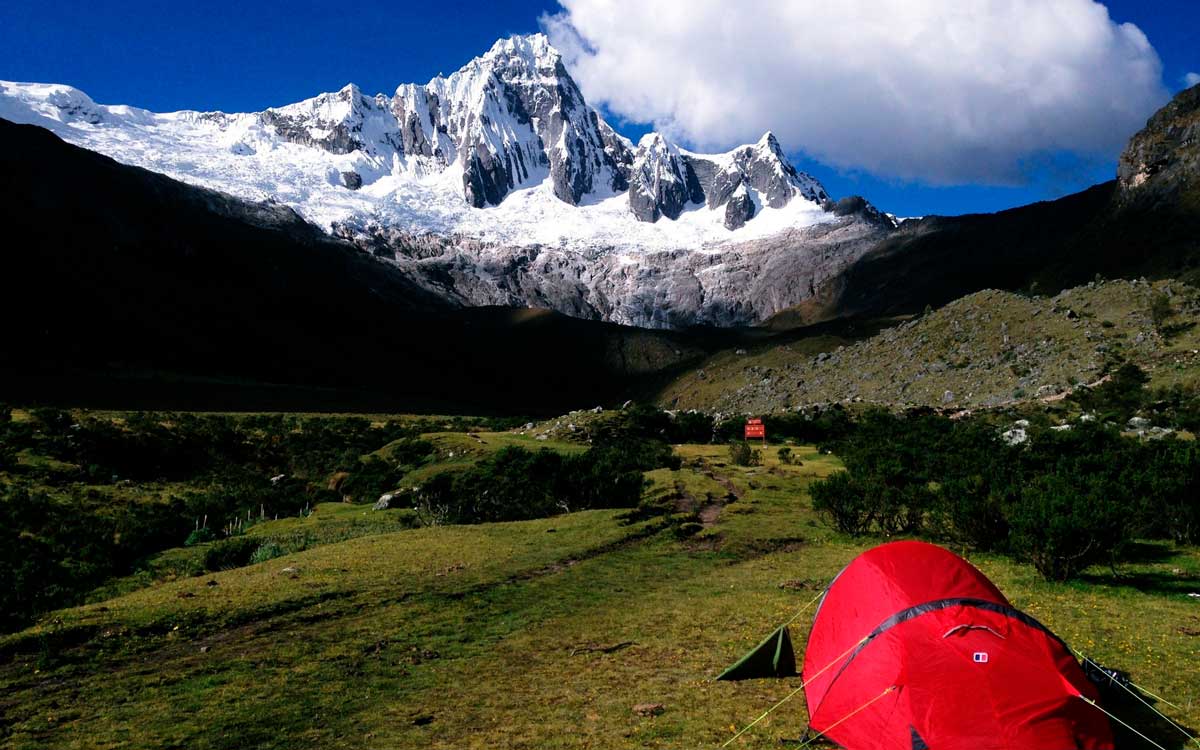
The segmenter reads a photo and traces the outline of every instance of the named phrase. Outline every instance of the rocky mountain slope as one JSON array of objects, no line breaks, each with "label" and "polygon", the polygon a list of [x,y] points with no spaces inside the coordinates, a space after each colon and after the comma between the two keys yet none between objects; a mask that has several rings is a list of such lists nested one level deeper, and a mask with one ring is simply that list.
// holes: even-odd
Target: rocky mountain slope
[{"label": "rocky mountain slope", "polygon": [[1051,292],[1085,283],[1097,274],[1112,278],[1178,278],[1200,284],[1200,90],[1199,86],[1181,92],[1136,134],[1121,157],[1118,179],[1061,199],[987,215],[932,217],[905,222],[814,295],[801,311],[806,321],[853,315],[878,315],[921,311],[926,304],[937,306],[983,288],[1031,289]]},{"label": "rocky mountain slope", "polygon": [[859,401],[896,406],[924,406],[948,409],[990,407],[1042,398],[1055,399],[1079,385],[1097,382],[1108,363],[1126,359],[1147,368],[1156,384],[1200,381],[1200,291],[1179,282],[1121,281],[1094,282],[1047,297],[1030,297],[992,289],[974,293],[927,314],[913,318],[856,342],[831,337],[781,346],[769,344],[749,352],[718,354],[669,385],[658,397],[665,406],[737,413],[776,412],[822,403]]},{"label": "rocky mountain slope", "polygon": [[[616,133],[586,101],[548,40],[541,34],[506,38],[456,72],[423,85],[401,84],[392,95],[367,95],[355,86],[258,113],[182,112],[159,114],[132,107],[101,105],[68,85],[0,82],[0,117],[49,128],[69,142],[175,178],[254,201],[268,200],[286,205],[313,223],[398,265],[427,289],[461,304],[547,307],[572,315],[650,327],[753,324],[800,302],[893,228],[892,221],[860,201],[834,203],[817,180],[794,169],[773,134],[723,154],[692,154],[652,132],[635,145]],[[751,296],[742,281],[745,275],[761,280]]]}]

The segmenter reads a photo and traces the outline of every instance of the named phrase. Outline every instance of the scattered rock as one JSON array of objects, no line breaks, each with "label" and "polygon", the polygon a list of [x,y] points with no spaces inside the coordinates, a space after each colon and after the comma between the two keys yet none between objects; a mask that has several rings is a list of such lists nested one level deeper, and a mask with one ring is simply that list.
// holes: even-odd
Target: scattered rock
[{"label": "scattered rock", "polygon": [[1008,446],[1015,446],[1023,444],[1028,441],[1028,434],[1026,429],[1015,427],[1000,434],[1002,439]]},{"label": "scattered rock", "polygon": [[665,711],[665,705],[660,703],[642,703],[634,706],[632,710],[636,715],[644,717],[652,717],[662,715]]},{"label": "scattered rock", "polygon": [[381,495],[377,501],[373,506],[372,509],[377,511],[381,510],[385,510],[389,508],[390,503],[395,497],[394,493],[386,493]]}]

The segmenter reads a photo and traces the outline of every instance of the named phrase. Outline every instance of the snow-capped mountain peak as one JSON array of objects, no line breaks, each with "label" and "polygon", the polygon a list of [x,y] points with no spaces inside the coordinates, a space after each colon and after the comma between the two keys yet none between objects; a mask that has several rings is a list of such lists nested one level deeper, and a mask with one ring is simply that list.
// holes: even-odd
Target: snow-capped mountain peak
[{"label": "snow-capped mountain peak", "polygon": [[155,113],[129,106],[100,104],[68,85],[0,82],[0,118],[47,127],[71,143],[187,182],[253,200],[284,204],[326,230],[405,268],[418,285],[457,304],[547,306],[569,314],[653,327],[699,324],[743,325],[805,301],[893,227],[869,216],[870,206],[832,202],[818,181],[794,168],[774,134],[719,154],[693,153],[659,133],[648,133],[635,144],[618,133],[587,100],[545,35],[505,37],[460,69],[422,84],[400,84],[392,94],[367,94],[353,84],[294,103],[246,113],[184,111]]},{"label": "snow-capped mountain peak", "polygon": [[644,136],[636,146],[616,132],[586,100],[545,34],[506,37],[454,73],[419,84],[400,84],[392,95],[367,95],[354,84],[298,102],[243,114],[186,111],[158,114],[132,107],[100,105],[78,89],[58,84],[0,83],[0,117],[49,127],[66,139],[121,160],[244,197],[281,201],[324,227],[391,226],[410,234],[473,236],[483,240],[583,247],[663,248],[708,246],[744,238],[835,220],[823,207],[828,197],[818,181],[792,168],[773,133],[721,155],[686,152],[656,132]]}]

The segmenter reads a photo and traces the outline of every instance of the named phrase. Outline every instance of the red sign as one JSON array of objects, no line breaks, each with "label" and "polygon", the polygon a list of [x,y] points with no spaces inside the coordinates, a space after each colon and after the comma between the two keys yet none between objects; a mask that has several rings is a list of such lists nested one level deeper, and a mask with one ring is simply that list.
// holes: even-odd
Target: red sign
[{"label": "red sign", "polygon": [[765,426],[761,419],[749,419],[745,426],[744,437],[747,439],[761,439],[765,440]]}]

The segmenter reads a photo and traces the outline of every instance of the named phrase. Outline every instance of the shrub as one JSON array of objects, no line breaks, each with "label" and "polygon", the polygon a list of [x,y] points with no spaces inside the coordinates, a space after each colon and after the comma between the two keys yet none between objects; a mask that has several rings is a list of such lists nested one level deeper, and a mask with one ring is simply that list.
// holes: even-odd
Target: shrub
[{"label": "shrub", "polygon": [[1129,516],[1103,485],[1092,478],[1075,474],[1048,473],[1034,477],[1023,489],[1010,511],[1011,548],[1018,557],[1031,563],[1046,580],[1065,581],[1094,563],[1115,561],[1128,538]]},{"label": "shrub", "polygon": [[729,445],[728,451],[731,464],[738,466],[759,466],[762,462],[761,451],[755,449],[747,442],[739,440],[734,440]]},{"label": "shrub", "polygon": [[215,536],[211,530],[206,527],[197,528],[190,532],[184,543],[184,547],[189,547],[210,542],[214,540]]},{"label": "shrub", "polygon": [[1178,544],[1200,544],[1200,477],[1200,448],[1195,441],[1164,440],[1149,444],[1142,449],[1144,456],[1138,463],[1141,472],[1131,482],[1140,496],[1138,533],[1153,538],[1168,538]]},{"label": "shrub", "polygon": [[1111,372],[1108,381],[1092,389],[1078,389],[1073,397],[1085,410],[1098,413],[1102,420],[1112,420],[1124,422],[1147,403],[1149,394],[1145,387],[1150,377],[1136,364],[1125,362]]},{"label": "shrub", "polygon": [[855,536],[865,534],[870,530],[878,512],[878,505],[875,498],[870,496],[866,488],[848,472],[839,472],[811,485],[810,492],[814,509],[827,518],[836,529],[844,533]]},{"label": "shrub", "polygon": [[780,463],[787,465],[793,464],[793,453],[791,448],[787,446],[784,446],[779,448],[777,453]]},{"label": "shrub", "polygon": [[917,533],[924,527],[926,514],[932,509],[936,495],[925,485],[910,483],[895,487],[877,481],[868,484],[869,499],[877,505],[878,510],[875,523],[880,532],[887,536],[904,533]]},{"label": "shrub", "polygon": [[258,564],[288,554],[279,544],[272,541],[261,543],[254,551],[249,560],[249,564]]},{"label": "shrub", "polygon": [[950,540],[982,550],[1004,549],[1007,545],[1010,530],[1007,515],[1008,498],[1003,486],[994,487],[987,476],[979,474],[949,478],[939,486],[936,514],[939,532]]},{"label": "shrub", "polygon": [[225,539],[214,543],[205,551],[203,562],[206,571],[217,571],[241,567],[247,565],[260,545],[259,540],[241,536]]},{"label": "shrub", "polygon": [[700,412],[689,411],[680,413],[675,416],[674,422],[671,432],[671,443],[708,443],[713,440],[714,430],[714,421],[711,415]]},{"label": "shrub", "polygon": [[662,467],[679,468],[679,458],[662,442],[629,437],[623,440],[595,445],[584,454],[565,456],[545,449],[534,452],[518,447],[506,447],[460,473],[442,472],[427,481],[419,490],[417,500],[421,515],[431,523],[471,523],[522,520],[593,508],[633,508],[639,504],[645,481],[642,472]]}]

